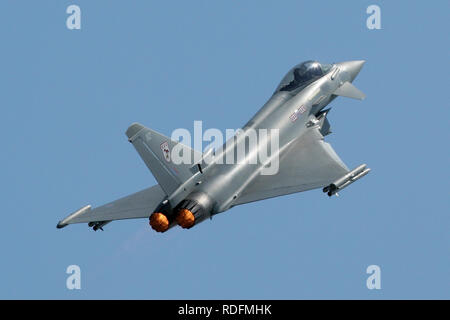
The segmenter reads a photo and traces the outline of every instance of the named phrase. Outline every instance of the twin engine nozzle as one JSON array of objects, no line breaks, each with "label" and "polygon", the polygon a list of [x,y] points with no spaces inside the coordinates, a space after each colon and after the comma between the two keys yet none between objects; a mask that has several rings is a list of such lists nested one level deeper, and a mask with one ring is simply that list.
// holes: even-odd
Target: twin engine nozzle
[{"label": "twin engine nozzle", "polygon": [[173,210],[169,210],[163,206],[160,206],[150,217],[149,225],[157,232],[166,232],[175,222],[183,228],[187,229],[211,216],[212,202],[209,196],[202,192],[194,192],[187,196],[185,200],[181,201]]}]

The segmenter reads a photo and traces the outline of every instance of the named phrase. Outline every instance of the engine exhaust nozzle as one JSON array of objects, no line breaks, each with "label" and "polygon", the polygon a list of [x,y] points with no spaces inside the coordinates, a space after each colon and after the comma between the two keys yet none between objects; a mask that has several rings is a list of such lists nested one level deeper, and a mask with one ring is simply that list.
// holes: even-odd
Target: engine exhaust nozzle
[{"label": "engine exhaust nozzle", "polygon": [[212,201],[210,197],[205,193],[201,192],[195,192],[190,194],[177,206],[176,210],[178,210],[176,218],[176,222],[184,229],[190,228],[211,216]]},{"label": "engine exhaust nozzle", "polygon": [[170,224],[168,219],[167,216],[161,213],[157,212],[155,212],[150,216],[150,220],[149,224],[155,231],[160,232],[164,232],[168,230]]},{"label": "engine exhaust nozzle", "polygon": [[184,208],[180,210],[176,218],[177,223],[183,228],[188,228],[192,227],[195,223],[195,217],[193,213],[189,210],[185,208]]}]

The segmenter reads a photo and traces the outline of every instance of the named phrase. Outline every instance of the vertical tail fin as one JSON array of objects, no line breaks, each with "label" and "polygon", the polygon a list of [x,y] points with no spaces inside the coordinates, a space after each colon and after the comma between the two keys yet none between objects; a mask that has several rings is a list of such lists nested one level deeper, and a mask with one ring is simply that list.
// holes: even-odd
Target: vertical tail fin
[{"label": "vertical tail fin", "polygon": [[[201,153],[194,150],[155,131],[145,127],[138,123],[134,123],[126,130],[126,135],[156,179],[163,190],[169,195],[193,175],[191,168],[195,162],[194,159],[201,159]],[[171,157],[172,151],[175,146],[183,153],[190,152],[191,163],[174,164]]]}]

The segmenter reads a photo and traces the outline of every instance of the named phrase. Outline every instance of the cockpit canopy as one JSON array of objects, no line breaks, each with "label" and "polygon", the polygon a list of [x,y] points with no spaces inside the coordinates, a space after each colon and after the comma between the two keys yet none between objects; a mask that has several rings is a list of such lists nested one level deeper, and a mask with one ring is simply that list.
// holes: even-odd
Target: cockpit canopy
[{"label": "cockpit canopy", "polygon": [[307,61],[297,65],[289,71],[280,83],[275,92],[283,91],[290,92],[296,92],[300,89],[305,87],[325,74],[331,69],[332,65],[322,64],[316,61]]}]

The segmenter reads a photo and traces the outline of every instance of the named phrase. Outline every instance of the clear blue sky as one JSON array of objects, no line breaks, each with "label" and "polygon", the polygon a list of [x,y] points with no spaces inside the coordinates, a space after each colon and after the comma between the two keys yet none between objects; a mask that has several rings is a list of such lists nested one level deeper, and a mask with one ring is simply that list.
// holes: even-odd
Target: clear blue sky
[{"label": "clear blue sky", "polygon": [[[4,1],[0,2],[0,67],[1,134],[0,183],[2,221],[0,228],[0,298],[165,298],[193,299],[200,298],[284,298],[291,299],[314,298],[450,298],[449,135],[449,1],[241,1],[84,1]],[[175,128],[192,129],[194,120],[203,120],[204,128],[239,128],[265,103],[288,68],[310,58],[328,63],[362,58],[368,61],[355,83],[369,97],[363,102],[342,98],[334,100],[329,118],[334,133],[326,138],[349,167],[368,162],[373,172],[341,193],[341,197],[330,199],[317,190],[236,207],[188,231],[176,228],[163,235],[153,232],[145,219],[110,223],[104,232],[93,232],[84,224],[56,230],[57,221],[87,203],[97,206],[156,183],[123,133],[131,122],[138,121],[169,136]],[[72,3],[82,7],[82,30],[72,32],[66,28],[66,9]],[[382,30],[371,31],[366,28],[366,8],[375,2],[382,9]],[[67,265],[78,264],[82,271],[82,289],[70,291],[65,287]],[[366,267],[373,264],[382,267],[382,290],[366,289]]]}]

